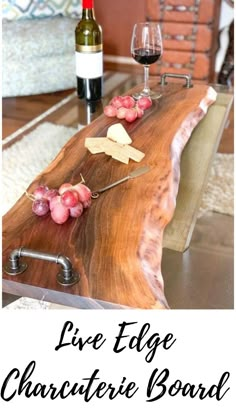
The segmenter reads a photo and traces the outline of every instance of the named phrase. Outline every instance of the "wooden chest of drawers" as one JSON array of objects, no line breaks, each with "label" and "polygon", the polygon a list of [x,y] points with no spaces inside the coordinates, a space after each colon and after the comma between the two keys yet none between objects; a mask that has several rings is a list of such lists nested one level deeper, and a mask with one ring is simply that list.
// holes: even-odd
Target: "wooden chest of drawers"
[{"label": "wooden chest of drawers", "polygon": [[119,0],[119,2],[109,2],[106,0],[96,0],[95,5],[96,18],[103,28],[104,48],[104,57],[105,69],[121,71],[130,71],[143,73],[142,67],[138,64],[136,64],[131,56],[130,45],[133,26],[136,22],[148,20],[160,22],[162,29],[164,44],[164,52],[160,63],[151,65],[150,73],[154,75],[158,75],[165,72],[173,72],[181,74],[186,73],[190,73],[196,81],[201,81],[205,83],[214,81],[215,55],[218,48],[218,37],[219,19],[221,0]]},{"label": "wooden chest of drawers", "polygon": [[209,82],[214,81],[214,74],[215,56],[218,46],[218,36],[219,16],[221,0],[147,0],[147,20],[156,21],[161,24],[163,36],[163,46],[164,52],[160,62],[151,66],[151,74],[158,74],[171,71],[179,74],[188,73],[192,74],[193,78],[200,81]]}]

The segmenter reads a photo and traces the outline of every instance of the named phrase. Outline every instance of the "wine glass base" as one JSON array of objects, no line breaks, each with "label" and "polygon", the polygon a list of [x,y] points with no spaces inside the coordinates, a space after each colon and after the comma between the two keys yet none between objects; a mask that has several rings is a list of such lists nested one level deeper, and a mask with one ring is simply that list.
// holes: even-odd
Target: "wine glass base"
[{"label": "wine glass base", "polygon": [[132,94],[132,97],[136,100],[140,99],[142,97],[150,97],[152,99],[158,99],[162,97],[162,94],[159,92],[149,91],[148,93],[146,92],[139,92]]}]

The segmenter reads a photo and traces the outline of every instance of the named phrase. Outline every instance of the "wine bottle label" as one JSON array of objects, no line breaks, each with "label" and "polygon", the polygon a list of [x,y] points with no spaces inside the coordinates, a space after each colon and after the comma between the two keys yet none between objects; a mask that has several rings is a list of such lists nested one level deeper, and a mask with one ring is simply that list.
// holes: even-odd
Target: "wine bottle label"
[{"label": "wine bottle label", "polygon": [[79,52],[91,53],[95,52],[99,52],[103,50],[103,46],[102,44],[98,45],[89,45],[91,46],[85,45],[80,45],[76,44],[76,51]]},{"label": "wine bottle label", "polygon": [[86,79],[92,79],[100,77],[102,77],[103,73],[103,55],[102,51],[93,53],[88,53],[80,52],[76,51],[76,73],[77,77],[83,78]]}]

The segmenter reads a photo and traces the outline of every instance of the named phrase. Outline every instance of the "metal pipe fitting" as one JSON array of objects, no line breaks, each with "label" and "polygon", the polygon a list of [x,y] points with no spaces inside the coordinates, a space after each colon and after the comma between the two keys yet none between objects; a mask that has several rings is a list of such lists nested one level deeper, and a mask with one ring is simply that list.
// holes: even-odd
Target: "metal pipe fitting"
[{"label": "metal pipe fitting", "polygon": [[65,286],[69,285],[73,285],[79,281],[79,274],[75,273],[73,269],[72,264],[69,258],[60,254],[53,254],[31,250],[31,249],[22,248],[18,248],[13,250],[10,254],[8,264],[4,267],[4,271],[10,275],[15,275],[19,274],[23,272],[27,269],[27,264],[20,261],[20,258],[24,256],[27,257],[43,260],[56,263],[61,265],[61,271],[57,275],[57,282]]},{"label": "metal pipe fitting", "polygon": [[186,81],[186,85],[185,83],[184,87],[189,88],[193,87],[192,80],[192,76],[189,74],[184,74],[168,73],[164,73],[161,75],[161,79],[160,82],[161,86],[167,85],[166,78],[168,77],[172,78],[185,79]]}]

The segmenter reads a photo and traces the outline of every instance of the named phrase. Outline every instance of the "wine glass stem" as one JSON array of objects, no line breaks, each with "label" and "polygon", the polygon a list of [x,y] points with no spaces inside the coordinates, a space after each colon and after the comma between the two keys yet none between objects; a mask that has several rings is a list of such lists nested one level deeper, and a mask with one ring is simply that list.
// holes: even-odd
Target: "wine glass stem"
[{"label": "wine glass stem", "polygon": [[144,68],[144,88],[143,92],[148,95],[149,93],[149,89],[150,91],[149,86],[149,65],[145,65]]}]

